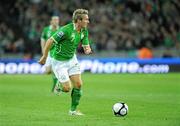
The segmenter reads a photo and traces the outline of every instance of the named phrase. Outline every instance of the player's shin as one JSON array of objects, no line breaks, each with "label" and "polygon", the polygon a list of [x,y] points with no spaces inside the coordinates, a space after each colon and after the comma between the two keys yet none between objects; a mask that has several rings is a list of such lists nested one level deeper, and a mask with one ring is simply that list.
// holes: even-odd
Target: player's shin
[{"label": "player's shin", "polygon": [[78,105],[82,94],[82,90],[77,88],[73,88],[71,94],[72,101],[71,102],[71,111],[75,111]]}]

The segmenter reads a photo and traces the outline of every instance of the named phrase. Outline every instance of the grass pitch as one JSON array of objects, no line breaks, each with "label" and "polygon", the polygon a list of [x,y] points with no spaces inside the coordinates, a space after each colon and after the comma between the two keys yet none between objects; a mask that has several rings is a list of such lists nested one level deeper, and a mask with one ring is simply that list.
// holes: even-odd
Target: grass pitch
[{"label": "grass pitch", "polygon": [[[50,75],[0,75],[0,126],[154,126],[180,126],[180,74],[176,73],[172,74],[89,74],[87,73],[82,75],[84,83],[83,88],[83,96],[80,102],[79,108],[86,116],[69,116],[68,112],[70,105],[70,93],[57,96],[50,92],[52,80]],[[129,112],[127,116],[123,117],[115,117],[112,112],[112,107],[115,102],[122,101],[126,102],[129,107]]]}]

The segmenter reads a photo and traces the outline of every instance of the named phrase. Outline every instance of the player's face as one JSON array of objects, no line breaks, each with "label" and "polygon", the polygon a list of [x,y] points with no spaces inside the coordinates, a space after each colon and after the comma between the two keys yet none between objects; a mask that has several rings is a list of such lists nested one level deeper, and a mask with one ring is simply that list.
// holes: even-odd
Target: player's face
[{"label": "player's face", "polygon": [[55,26],[58,26],[59,24],[59,17],[53,17],[51,21],[51,24]]},{"label": "player's face", "polygon": [[82,20],[81,21],[81,25],[84,29],[85,28],[87,27],[89,22],[89,18],[88,15],[84,15]]}]

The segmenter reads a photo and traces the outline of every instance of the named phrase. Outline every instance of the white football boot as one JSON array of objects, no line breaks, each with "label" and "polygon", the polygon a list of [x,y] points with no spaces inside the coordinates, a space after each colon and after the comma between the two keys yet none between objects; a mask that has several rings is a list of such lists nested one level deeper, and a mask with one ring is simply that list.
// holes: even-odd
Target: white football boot
[{"label": "white football boot", "polygon": [[79,111],[71,111],[70,109],[69,114],[70,115],[80,116],[85,115]]}]

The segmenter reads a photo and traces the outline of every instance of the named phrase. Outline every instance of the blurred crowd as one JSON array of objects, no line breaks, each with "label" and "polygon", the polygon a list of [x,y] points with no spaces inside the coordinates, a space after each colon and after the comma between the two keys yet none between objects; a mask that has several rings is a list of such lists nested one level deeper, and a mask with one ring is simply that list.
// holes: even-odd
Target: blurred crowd
[{"label": "blurred crowd", "polygon": [[180,2],[177,0],[88,0],[90,1],[79,0],[19,0],[8,2],[2,0],[0,4],[0,14],[2,15],[2,19],[0,19],[0,53],[29,53],[33,55],[41,53],[40,48],[40,37],[43,27],[49,24],[50,17],[53,15],[58,15],[60,18],[60,25],[64,25],[71,21],[73,11],[78,8],[84,8],[89,10],[90,23],[89,26],[89,33],[92,46],[94,50],[98,52],[105,50],[111,51],[130,50],[137,50],[143,47],[151,48],[170,48],[179,49],[180,41]]}]

